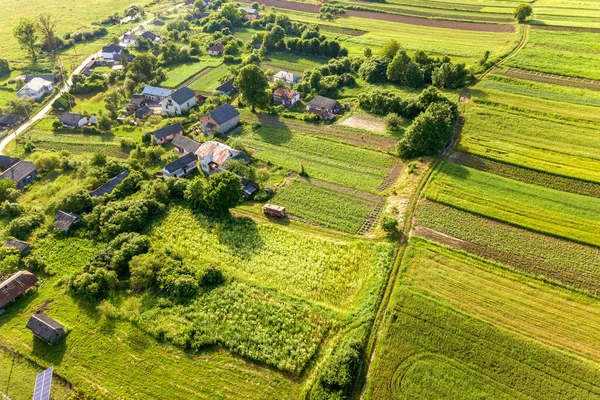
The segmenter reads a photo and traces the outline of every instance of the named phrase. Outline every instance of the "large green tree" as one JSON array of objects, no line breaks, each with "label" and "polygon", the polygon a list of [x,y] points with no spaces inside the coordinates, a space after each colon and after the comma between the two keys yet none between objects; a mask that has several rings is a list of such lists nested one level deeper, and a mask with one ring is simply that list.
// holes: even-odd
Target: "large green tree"
[{"label": "large green tree", "polygon": [[13,29],[13,34],[19,44],[24,50],[28,52],[33,62],[37,62],[37,43],[38,37],[35,22],[28,19],[21,19]]},{"label": "large green tree", "polygon": [[516,8],[513,13],[514,17],[517,21],[522,23],[526,21],[530,18],[533,13],[533,10],[530,4],[521,4],[516,7]]},{"label": "large green tree", "polygon": [[243,187],[240,178],[233,173],[228,171],[226,171],[211,176],[204,190],[203,196],[208,208],[214,211],[223,212],[237,205],[242,201],[243,195]]},{"label": "large green tree", "polygon": [[401,47],[397,40],[392,39],[384,44],[382,48],[380,49],[379,54],[389,59],[389,61],[393,60],[396,55],[396,54],[400,51]]},{"label": "large green tree", "polygon": [[245,102],[250,105],[253,112],[257,107],[262,109],[266,108],[270,100],[270,96],[267,91],[269,84],[265,75],[259,67],[253,64],[251,64],[241,68],[235,82],[236,86],[239,88]]},{"label": "large green tree", "polygon": [[426,111],[418,116],[407,130],[403,138],[398,144],[399,155],[404,158],[412,158],[427,155],[434,155],[442,150],[443,146],[452,136],[452,127],[454,119],[454,113],[452,109],[448,104],[438,103],[434,103],[429,106]]}]

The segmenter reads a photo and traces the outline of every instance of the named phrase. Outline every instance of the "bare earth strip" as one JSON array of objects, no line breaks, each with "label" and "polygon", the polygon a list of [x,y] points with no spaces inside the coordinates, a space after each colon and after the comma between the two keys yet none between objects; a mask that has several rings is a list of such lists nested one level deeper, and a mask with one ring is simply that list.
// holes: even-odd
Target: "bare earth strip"
[{"label": "bare earth strip", "polygon": [[[501,33],[510,32],[515,32],[515,26],[511,24],[491,24],[429,19],[392,14],[374,12],[370,11],[347,10],[346,15],[352,17],[386,21],[406,24],[439,28]],[[270,7],[310,13],[319,13],[319,6],[310,4],[293,2],[282,0],[260,0],[259,3],[264,5]],[[247,3],[252,3],[254,0],[240,0],[240,2]]]},{"label": "bare earth strip", "polygon": [[570,77],[547,73],[516,68],[510,68],[504,72],[504,75],[522,79],[546,83],[582,88],[597,90],[600,90],[600,81],[589,79]]}]

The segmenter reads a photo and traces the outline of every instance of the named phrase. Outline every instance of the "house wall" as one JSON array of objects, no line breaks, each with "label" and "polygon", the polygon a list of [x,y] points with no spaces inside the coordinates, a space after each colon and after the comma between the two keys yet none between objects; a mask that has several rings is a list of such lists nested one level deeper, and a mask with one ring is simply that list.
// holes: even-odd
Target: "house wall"
[{"label": "house wall", "polygon": [[239,116],[236,116],[230,120],[225,122],[218,127],[218,131],[222,133],[225,133],[229,131],[235,127],[239,122]]},{"label": "house wall", "polygon": [[189,174],[194,171],[197,167],[195,160],[194,162],[189,164],[185,167],[177,170],[172,173],[170,173],[165,169],[163,169],[163,174],[164,178],[175,178],[182,177]]},{"label": "house wall", "polygon": [[88,121],[87,117],[85,117],[80,120],[79,121],[77,125],[80,128],[88,123]]}]

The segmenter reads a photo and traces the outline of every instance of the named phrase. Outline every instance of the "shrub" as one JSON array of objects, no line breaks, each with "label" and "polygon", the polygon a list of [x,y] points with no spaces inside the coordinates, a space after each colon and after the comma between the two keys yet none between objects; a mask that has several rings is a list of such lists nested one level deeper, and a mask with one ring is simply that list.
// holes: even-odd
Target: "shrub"
[{"label": "shrub", "polygon": [[103,268],[93,268],[88,272],[82,272],[71,277],[68,284],[68,291],[73,294],[89,301],[98,301],[106,298],[115,287],[118,281],[116,273],[113,271],[109,271]]},{"label": "shrub", "polygon": [[38,227],[44,222],[44,218],[43,213],[35,212],[29,215],[22,216],[12,220],[7,227],[7,231],[8,235],[12,236],[18,239],[25,240],[30,235],[32,231]]},{"label": "shrub", "polygon": [[214,267],[210,267],[202,274],[201,281],[202,286],[208,286],[210,287],[217,286],[223,283],[225,279],[222,271]]},{"label": "shrub", "polygon": [[433,155],[439,152],[452,135],[452,125],[454,121],[454,112],[448,104],[434,103],[427,108],[426,112],[418,116],[407,130],[403,138],[398,144],[398,151],[400,156],[404,158],[412,158],[424,155]]},{"label": "shrub", "polygon": [[0,179],[0,201],[4,202],[5,201],[15,202],[20,192],[16,188],[16,183],[9,179]]},{"label": "shrub", "polygon": [[390,113],[384,118],[386,127],[387,130],[391,132],[396,132],[400,130],[401,128],[402,123],[402,119],[395,113]]},{"label": "shrub", "polygon": [[387,79],[387,71],[388,65],[390,61],[387,57],[381,56],[375,56],[369,58],[364,61],[358,71],[359,76],[365,81],[370,83],[385,82]]},{"label": "shrub", "polygon": [[382,219],[381,224],[382,228],[388,235],[393,236],[397,235],[398,233],[398,220],[392,217],[388,216],[384,216]]},{"label": "shrub", "polygon": [[514,11],[513,15],[516,20],[521,23],[525,22],[526,21],[530,18],[533,13],[533,10],[530,4],[519,4]]},{"label": "shrub", "polygon": [[209,209],[219,212],[223,212],[237,205],[242,201],[243,195],[243,187],[240,178],[233,173],[228,171],[227,171],[211,176],[204,189],[203,196],[205,202]]},{"label": "shrub", "polygon": [[162,210],[163,206],[155,201],[146,199],[136,199],[134,200],[115,201],[104,205],[99,205],[95,207],[91,213],[87,214],[84,218],[91,228],[100,231],[103,238],[111,238],[122,232],[134,232],[139,231],[145,227],[150,219]]},{"label": "shrub", "polygon": [[0,216],[13,218],[18,216],[22,214],[24,210],[23,206],[16,202],[11,202],[8,200],[6,200],[0,204]]},{"label": "shrub", "polygon": [[[85,190],[81,188],[75,191],[70,193],[61,200],[58,204],[57,209],[73,212],[77,214],[80,214],[92,208],[92,201],[89,193]],[[57,211],[54,208],[53,212]]]}]

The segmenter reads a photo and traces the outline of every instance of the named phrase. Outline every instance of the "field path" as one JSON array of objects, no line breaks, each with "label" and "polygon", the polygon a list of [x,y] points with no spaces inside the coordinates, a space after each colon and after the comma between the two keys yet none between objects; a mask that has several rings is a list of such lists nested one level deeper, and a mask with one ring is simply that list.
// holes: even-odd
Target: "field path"
[{"label": "field path", "polygon": [[[515,32],[515,25],[511,24],[492,24],[432,19],[406,16],[397,14],[381,13],[372,11],[346,10],[346,16],[400,23],[412,25],[424,26],[438,28],[500,33]],[[259,0],[258,3],[267,6],[283,9],[318,14],[320,7],[316,5],[283,0]],[[248,3],[252,3],[254,0],[239,0],[239,2]]]},{"label": "field path", "polygon": [[[19,135],[23,133],[36,122],[45,117],[50,111],[54,102],[65,92],[69,90],[72,84],[72,77],[76,74],[81,73],[85,65],[101,54],[98,52],[89,56],[76,68],[68,79],[63,85],[58,93],[53,96],[43,108],[34,115],[24,122],[15,130],[0,141],[0,154],[3,154],[7,145]],[[136,31],[152,22],[155,18],[153,17],[137,25],[132,31]],[[183,4],[178,4],[166,10],[167,13],[179,7],[183,6]]]}]

